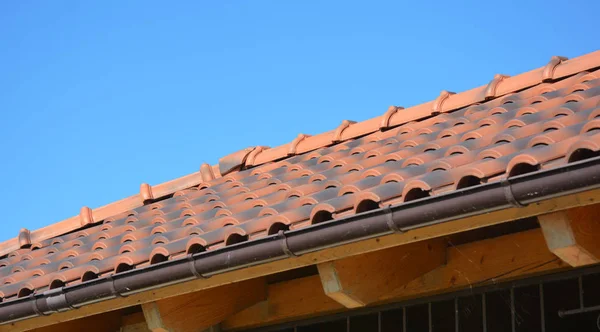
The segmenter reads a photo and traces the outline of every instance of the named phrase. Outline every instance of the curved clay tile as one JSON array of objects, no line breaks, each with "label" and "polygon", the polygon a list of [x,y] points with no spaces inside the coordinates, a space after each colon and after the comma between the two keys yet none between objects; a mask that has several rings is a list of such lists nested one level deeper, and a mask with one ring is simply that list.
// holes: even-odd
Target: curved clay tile
[{"label": "curved clay tile", "polygon": [[190,217],[195,215],[196,213],[197,212],[193,209],[185,209],[181,211],[179,215],[181,217]]},{"label": "curved clay tile", "polygon": [[402,196],[406,198],[406,194],[415,189],[419,189],[423,191],[429,191],[433,189],[431,185],[427,182],[421,179],[409,179],[405,184],[402,192]]},{"label": "curved clay tile", "polygon": [[157,226],[153,228],[152,229],[150,233],[154,235],[155,234],[159,234],[166,233],[167,231],[165,227],[161,226]]},{"label": "curved clay tile", "polygon": [[329,204],[324,203],[320,203],[313,207],[310,214],[309,218],[311,222],[311,224],[315,224],[334,219],[332,215],[335,211],[335,207]]},{"label": "curved clay tile", "polygon": [[[311,176],[310,175],[308,182],[311,183],[315,182],[326,181],[327,179],[324,175],[320,174],[315,174]],[[287,190],[292,189],[288,187]]]},{"label": "curved clay tile", "polygon": [[[568,125],[574,124],[576,123],[568,123],[572,121],[565,121],[562,118],[558,120],[552,120],[544,122],[542,126],[542,132],[548,132],[554,130],[558,130],[564,128]],[[564,119],[572,119],[575,117],[566,117]]]},{"label": "curved clay tile", "polygon": [[[465,184],[463,180],[470,180],[472,178],[476,178],[483,181],[488,175],[479,168],[475,167],[469,167],[462,169],[458,170],[452,174],[453,178],[454,188],[457,189],[462,189],[457,187],[460,185],[464,185]],[[469,181],[471,185],[473,182]],[[463,183],[460,182],[463,181]]]},{"label": "curved clay tile", "polygon": [[[319,164],[332,162],[336,160],[331,156],[327,155],[324,156],[321,156],[321,157],[317,159],[317,163]],[[344,163],[346,162],[341,161]]]},{"label": "curved clay tile", "polygon": [[353,209],[355,213],[359,213],[378,208],[380,207],[381,200],[380,197],[371,192],[366,191],[364,192],[355,193],[354,198]]},{"label": "curved clay tile", "polygon": [[501,114],[505,113],[509,111],[507,108],[503,107],[494,107],[488,111],[487,116],[491,117],[492,116]]},{"label": "curved clay tile", "polygon": [[550,60],[546,66],[544,68],[542,72],[542,77],[541,81],[544,82],[552,81],[554,78],[554,73],[556,69],[557,65],[558,66],[564,61],[568,60],[568,58],[567,57],[559,56],[552,56]]},{"label": "curved clay tile", "polygon": [[584,100],[584,97],[577,93],[574,94],[566,95],[562,100],[560,103],[563,104],[565,104],[573,102],[580,102]]},{"label": "curved clay tile", "polygon": [[223,208],[219,208],[214,211],[216,211],[214,216],[215,218],[220,217],[230,216],[233,215],[233,212],[228,209]]},{"label": "curved clay tile", "polygon": [[411,157],[403,160],[401,167],[405,168],[411,166],[417,166],[421,165],[425,162],[422,158],[418,157]]},{"label": "curved clay tile", "polygon": [[142,199],[142,200],[144,203],[148,201],[154,200],[153,191],[152,193],[152,188],[149,184],[145,183],[142,183],[140,186],[140,196]]},{"label": "curved clay tile", "polygon": [[122,255],[122,254],[136,251],[136,248],[134,246],[127,244],[123,245],[119,248],[119,254]]},{"label": "curved clay tile", "polygon": [[583,127],[581,131],[581,134],[587,133],[594,130],[600,129],[600,119],[596,119],[586,123]]},{"label": "curved clay tile", "polygon": [[491,80],[487,86],[484,91],[484,99],[486,100],[491,99],[497,97],[496,93],[498,89],[498,85],[507,78],[509,77],[508,75],[496,74],[492,80]]},{"label": "curved clay tile", "polygon": [[118,273],[126,271],[130,269],[134,268],[134,264],[133,260],[129,257],[125,257],[124,256],[117,258],[114,264],[113,265],[113,270],[115,274]]},{"label": "curved clay tile", "polygon": [[595,87],[594,86],[586,82],[587,83],[579,83],[572,86],[568,89],[567,88],[566,95],[585,91],[593,87]]},{"label": "curved clay tile", "polygon": [[157,247],[153,248],[148,258],[148,262],[149,261],[151,265],[159,263],[168,260],[168,259],[170,255],[169,251],[163,247]]},{"label": "curved clay tile", "polygon": [[[204,231],[199,227],[189,227],[188,229],[187,227],[185,234],[186,232],[187,236],[197,236],[204,233]],[[182,240],[180,239],[178,240],[174,240],[177,241]]]},{"label": "curved clay tile", "polygon": [[444,103],[450,96],[455,94],[454,92],[450,92],[445,90],[443,90],[433,103],[431,114],[433,115],[437,115],[438,114],[443,113],[443,105]]},{"label": "curved clay tile", "polygon": [[518,119],[513,119],[503,124],[503,128],[506,129],[510,129],[523,127],[524,126],[528,124],[521,119],[516,118]]},{"label": "curved clay tile", "polygon": [[186,244],[186,252],[189,254],[193,254],[205,251],[208,244],[202,237],[197,236],[189,239]]},{"label": "curved clay tile", "polygon": [[74,267],[74,265],[73,263],[68,261],[65,261],[60,263],[57,270],[60,271],[72,268]]},{"label": "curved clay tile", "polygon": [[125,234],[122,238],[121,236],[120,243],[122,243],[133,242],[137,240],[136,236],[132,234]]},{"label": "curved clay tile", "polygon": [[380,130],[384,130],[389,129],[391,121],[392,116],[398,112],[399,110],[403,110],[404,108],[405,107],[397,106],[389,106],[389,107],[382,117],[381,120],[379,127]]},{"label": "curved clay tile", "polygon": [[582,72],[583,75],[578,75],[577,80],[578,83],[585,83],[599,78],[600,76],[600,72],[597,70],[591,73],[587,72]]},{"label": "curved clay tile", "polygon": [[480,139],[484,137],[482,134],[476,131],[471,131],[461,136],[460,141],[462,141],[462,142],[474,139]]},{"label": "curved clay tile", "polygon": [[242,242],[244,242],[248,240],[248,234],[241,228],[237,227],[233,227],[229,229],[228,229],[224,236],[224,241],[226,246],[236,244]]},{"label": "curved clay tile", "polygon": [[81,274],[79,279],[83,282],[89,281],[92,280],[97,279],[100,272],[98,268],[94,266],[91,265],[85,268]]},{"label": "curved clay tile", "polygon": [[503,123],[503,119],[496,116],[488,118],[485,118],[477,122],[476,126],[481,128],[482,127],[497,125],[501,124]]},{"label": "curved clay tile", "polygon": [[19,233],[18,238],[19,247],[22,248],[28,247],[31,246],[31,237],[30,232],[28,229],[24,228],[22,228]]},{"label": "curved clay tile", "polygon": [[430,128],[422,128],[417,130],[416,130],[415,134],[418,136],[424,135],[428,135],[433,133],[434,131]]},{"label": "curved clay tile", "polygon": [[289,223],[274,221],[272,222],[271,222],[267,228],[267,235],[272,235],[277,234],[281,231],[285,231],[289,230]]},{"label": "curved clay tile", "polygon": [[203,163],[200,168],[200,172],[202,181],[205,182],[209,182],[215,179],[215,176],[212,168],[213,167],[206,163]]},{"label": "curved clay tile", "polygon": [[351,125],[356,123],[356,121],[348,120],[343,120],[341,124],[336,129],[335,133],[333,134],[332,143],[337,143],[342,141],[342,135],[344,131],[345,130]]},{"label": "curved clay tile", "polygon": [[308,196],[306,197],[302,197],[297,200],[297,202],[294,202],[295,207],[311,205],[314,205],[318,203],[318,201],[313,197]]},{"label": "curved clay tile", "polygon": [[561,108],[554,109],[550,111],[549,115],[552,117],[570,116],[575,114],[575,113],[571,108],[567,107],[559,107]]},{"label": "curved clay tile", "polygon": [[297,148],[300,142],[304,140],[309,137],[311,136],[309,135],[303,134],[299,134],[290,144],[289,151],[288,149],[287,155],[290,156],[295,155],[297,152]]},{"label": "curved clay tile", "polygon": [[517,166],[522,165],[528,165],[534,167],[538,167],[540,163],[538,159],[533,156],[529,154],[521,154],[512,158],[508,163],[506,169],[506,174],[509,176],[513,176],[523,174],[519,172],[519,174],[514,174]]},{"label": "curved clay tile", "polygon": [[515,107],[515,104],[519,104],[524,98],[521,94],[510,93],[503,96],[503,97],[496,101],[498,105],[502,105],[504,107],[511,109]]},{"label": "curved clay tile", "polygon": [[344,144],[339,144],[333,147],[333,152],[338,152],[350,149],[351,148]]},{"label": "curved clay tile", "polygon": [[257,155],[258,155],[264,151],[270,149],[270,147],[268,146],[258,146],[247,156],[245,164],[248,166],[254,166],[256,162],[256,159]]},{"label": "curved clay tile", "polygon": [[491,148],[493,149],[488,149],[481,152],[477,155],[477,159],[481,160],[492,159],[497,159],[503,156],[503,154],[497,151],[499,150],[495,149]]},{"label": "curved clay tile", "polygon": [[383,202],[401,196],[404,188],[405,182],[386,182],[363,191],[370,192],[378,196],[380,201]]},{"label": "curved clay tile", "polygon": [[453,168],[454,167],[459,166],[459,164],[453,164],[445,160],[436,160],[427,164],[427,172],[432,172],[440,170],[449,170]]},{"label": "curved clay tile", "polygon": [[220,175],[224,176],[234,171],[240,170],[244,167],[246,159],[251,152],[256,148],[250,147],[233,153],[219,159],[218,167]]},{"label": "curved clay tile", "polygon": [[197,225],[201,222],[196,218],[192,217],[185,217],[181,225],[183,227],[188,226]]},{"label": "curved clay tile", "polygon": [[86,226],[94,222],[93,216],[92,209],[86,206],[85,206],[81,208],[79,216],[81,226]]},{"label": "curved clay tile", "polygon": [[567,157],[568,162],[571,162],[580,160],[580,156],[577,156],[586,150],[590,152],[596,152],[600,151],[600,135],[596,135],[592,138],[580,139],[571,145],[568,150],[566,154],[566,159]]}]

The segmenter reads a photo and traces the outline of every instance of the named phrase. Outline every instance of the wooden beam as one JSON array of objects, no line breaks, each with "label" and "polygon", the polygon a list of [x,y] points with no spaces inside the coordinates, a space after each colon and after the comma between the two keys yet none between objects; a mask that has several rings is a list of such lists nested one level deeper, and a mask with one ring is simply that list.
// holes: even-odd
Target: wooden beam
[{"label": "wooden beam", "polygon": [[150,332],[147,325],[143,312],[138,312],[122,316],[121,323],[121,327],[120,332]]},{"label": "wooden beam", "polygon": [[315,275],[272,284],[268,286],[268,299],[238,313],[230,317],[221,323],[222,330],[238,329],[254,327],[292,320],[317,316],[323,314],[329,314],[342,311],[347,310],[342,304],[325,295],[322,289],[322,285],[318,275]]},{"label": "wooden beam", "polygon": [[326,295],[348,308],[362,307],[377,301],[383,295],[397,288],[445,263],[446,245],[444,239],[434,239],[386,249],[362,255],[324,263],[318,264],[319,275]]},{"label": "wooden beam", "polygon": [[214,288],[200,292],[192,293],[148,303],[142,304],[142,308],[148,329],[153,332],[177,332],[214,330],[214,326],[229,316],[266,299],[266,283],[264,278],[259,278]]},{"label": "wooden beam", "polygon": [[600,263],[600,204],[590,205],[538,216],[538,219],[544,234],[548,248],[565,262],[574,267]]},{"label": "wooden beam", "polygon": [[54,325],[36,329],[32,332],[53,332],[76,331],[105,332],[103,331],[119,331],[122,325],[121,316],[121,312],[118,310],[95,315],[93,315],[88,317],[61,323]]},{"label": "wooden beam", "polygon": [[[539,228],[527,231],[455,246],[450,245],[446,251],[447,263],[383,295],[376,304],[380,304],[405,300],[438,294],[535,275],[559,271],[570,268],[549,251],[545,245],[543,234]],[[268,289],[268,299],[226,319],[221,325],[224,330],[236,330],[308,318],[347,310],[344,306],[324,294],[319,287],[321,283],[319,276],[311,276],[270,285]]]},{"label": "wooden beam", "polygon": [[201,332],[221,332],[221,330],[220,325],[215,325],[213,326],[208,328]]},{"label": "wooden beam", "polygon": [[162,320],[161,313],[156,302],[150,302],[142,304],[142,308],[146,323],[149,330],[153,332],[167,332],[168,328],[165,325]]},{"label": "wooden beam", "polygon": [[232,283],[311,265],[410,243],[457,233],[519,219],[562,210],[574,207],[594,204],[600,201],[600,188],[581,193],[562,196],[520,208],[513,208],[493,212],[435,225],[431,225],[416,229],[400,234],[393,234],[352,243],[348,243],[306,254],[299,257],[293,257],[219,274],[206,279],[199,279],[133,294],[126,297],[117,298],[87,305],[77,309],[29,319],[0,326],[0,332],[8,332],[28,330],[39,327],[46,326],[99,313],[149,302]]}]

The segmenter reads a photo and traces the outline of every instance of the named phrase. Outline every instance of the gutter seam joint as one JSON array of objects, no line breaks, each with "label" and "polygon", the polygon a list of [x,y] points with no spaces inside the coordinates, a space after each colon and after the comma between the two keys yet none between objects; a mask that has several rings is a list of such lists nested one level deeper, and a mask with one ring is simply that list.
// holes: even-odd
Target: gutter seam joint
[{"label": "gutter seam joint", "polygon": [[504,194],[505,197],[507,202],[514,207],[521,208],[526,206],[526,203],[525,205],[519,202],[514,195],[512,191],[511,183],[510,183],[508,178],[505,178],[501,180],[501,187],[503,188]]},{"label": "gutter seam joint", "polygon": [[279,230],[278,233],[278,237],[281,238],[281,247],[284,253],[289,257],[299,257],[295,253],[290,250],[288,243],[287,238],[283,230]]},{"label": "gutter seam joint", "polygon": [[404,233],[404,231],[400,228],[398,226],[394,221],[393,214],[394,213],[391,207],[391,205],[386,205],[383,209],[384,212],[386,217],[386,222],[389,229],[395,233]]}]

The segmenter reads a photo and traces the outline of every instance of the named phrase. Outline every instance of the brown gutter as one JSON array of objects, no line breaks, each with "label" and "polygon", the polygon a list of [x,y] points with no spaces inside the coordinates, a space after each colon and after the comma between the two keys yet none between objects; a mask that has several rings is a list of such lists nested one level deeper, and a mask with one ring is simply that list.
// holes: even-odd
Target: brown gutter
[{"label": "brown gutter", "polygon": [[513,207],[518,207],[564,195],[600,188],[600,156],[552,169],[534,172],[503,180],[458,190],[397,205],[369,211],[296,230],[284,232],[263,238],[192,255],[185,258],[161,263],[70,286],[60,288],[3,303],[0,303],[0,323],[7,323],[32,317],[70,310],[88,304],[198,278],[203,278],[233,270],[299,255],[343,244],[440,223]]}]

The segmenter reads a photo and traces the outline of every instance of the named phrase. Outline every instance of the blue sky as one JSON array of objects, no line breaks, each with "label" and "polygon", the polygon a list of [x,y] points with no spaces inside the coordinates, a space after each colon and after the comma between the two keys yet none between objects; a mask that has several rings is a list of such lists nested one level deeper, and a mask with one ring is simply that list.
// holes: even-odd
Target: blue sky
[{"label": "blue sky", "polygon": [[0,3],[0,143],[1,154],[0,241],[16,236],[21,227],[36,229],[77,214],[81,206],[97,207],[138,192],[140,183],[156,184],[196,171],[202,162],[214,163],[224,155],[251,145],[280,145],[290,141],[299,133],[317,133],[333,129],[344,119],[360,121],[382,114],[390,104],[409,106],[434,99],[441,90],[462,91],[487,83],[495,73],[516,74],[544,65],[553,54],[575,57],[598,49],[596,34],[600,1],[525,1],[514,3],[478,1],[471,2],[383,1],[253,1],[176,2],[140,1],[4,1]]}]

